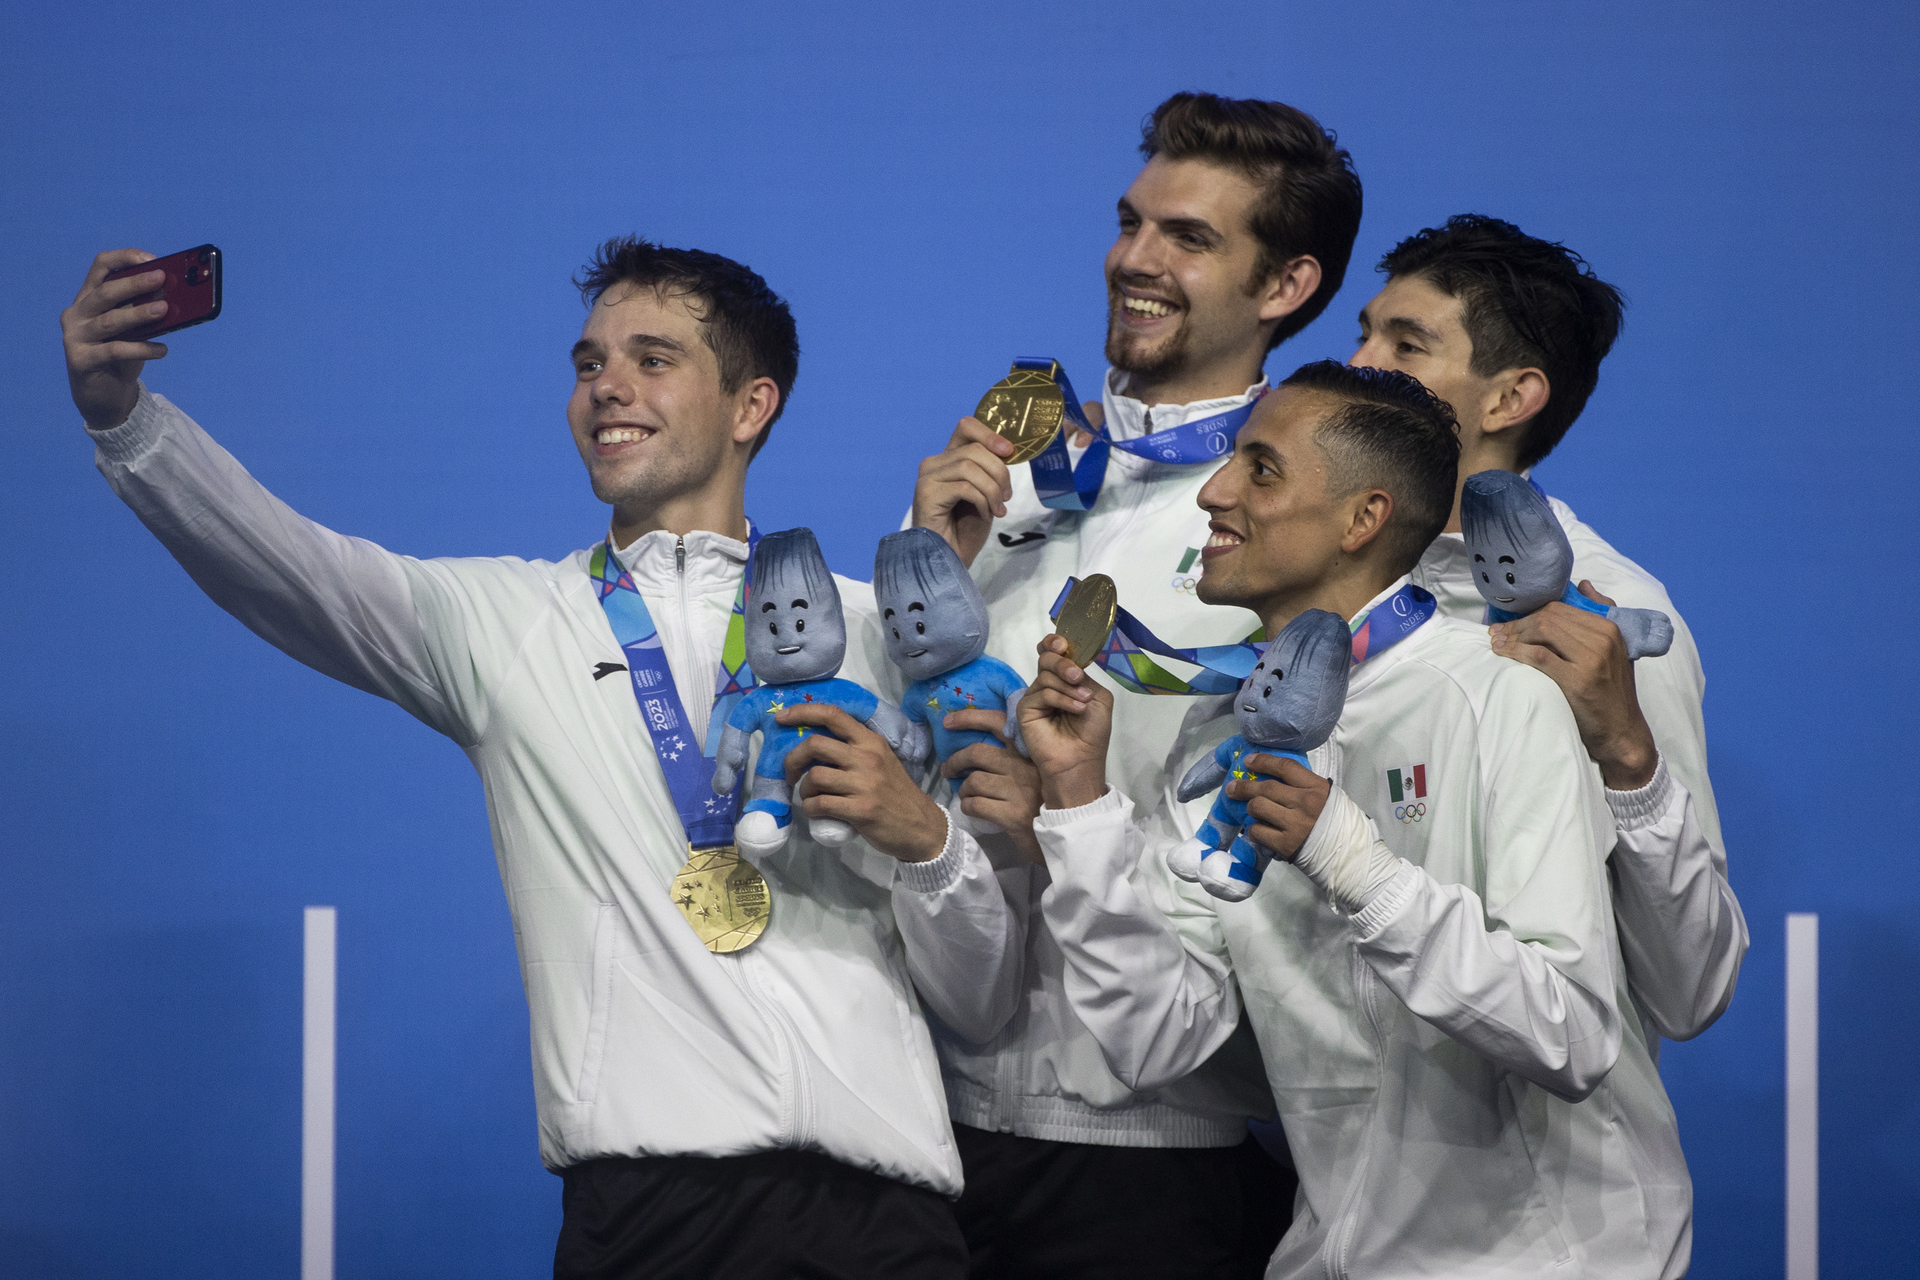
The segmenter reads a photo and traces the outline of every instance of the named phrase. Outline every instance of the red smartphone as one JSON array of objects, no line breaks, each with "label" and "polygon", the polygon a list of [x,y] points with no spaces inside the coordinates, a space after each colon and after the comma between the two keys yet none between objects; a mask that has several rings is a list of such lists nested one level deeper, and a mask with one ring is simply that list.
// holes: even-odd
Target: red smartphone
[{"label": "red smartphone", "polygon": [[221,251],[211,243],[115,270],[104,278],[110,280],[162,270],[166,273],[163,287],[145,295],[144,301],[166,300],[168,313],[151,327],[128,331],[118,336],[121,340],[141,341],[212,320],[220,314],[222,302]]}]

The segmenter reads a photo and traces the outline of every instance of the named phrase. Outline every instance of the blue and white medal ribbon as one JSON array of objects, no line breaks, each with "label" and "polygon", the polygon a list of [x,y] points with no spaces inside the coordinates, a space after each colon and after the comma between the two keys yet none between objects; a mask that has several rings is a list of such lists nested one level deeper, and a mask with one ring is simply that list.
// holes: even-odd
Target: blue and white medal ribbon
[{"label": "blue and white medal ribbon", "polygon": [[[1063,396],[1065,421],[1094,437],[1077,464],[1070,463],[1065,426],[1030,464],[1035,489],[1044,506],[1060,510],[1091,510],[1102,488],[1111,450],[1116,449],[1147,459],[1168,464],[1196,464],[1218,460],[1231,452],[1238,432],[1250,417],[1264,389],[1244,405],[1131,440],[1115,441],[1104,424],[1096,430],[1088,421],[1063,367],[1056,375]],[[1022,357],[1014,362],[1014,367],[1046,371],[1056,366],[1053,360]]]}]

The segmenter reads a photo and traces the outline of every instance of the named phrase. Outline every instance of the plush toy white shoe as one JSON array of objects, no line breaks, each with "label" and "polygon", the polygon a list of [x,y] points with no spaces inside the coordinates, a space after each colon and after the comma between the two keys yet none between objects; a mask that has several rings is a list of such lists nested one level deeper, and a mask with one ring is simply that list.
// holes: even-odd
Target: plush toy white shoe
[{"label": "plush toy white shoe", "polygon": [[785,845],[789,837],[790,827],[780,826],[772,814],[757,810],[743,815],[735,826],[734,837],[736,845],[741,852],[753,858],[777,851]]},{"label": "plush toy white shoe", "polygon": [[816,842],[829,847],[840,847],[853,838],[854,829],[844,821],[827,818],[809,819],[811,836]]},{"label": "plush toy white shoe", "polygon": [[1212,847],[1196,836],[1189,838],[1168,852],[1166,859],[1169,870],[1182,881],[1195,882],[1200,881],[1202,860],[1213,851]]},{"label": "plush toy white shoe", "polygon": [[1227,851],[1219,850],[1209,854],[1202,860],[1199,870],[1199,881],[1209,894],[1224,900],[1236,902],[1243,901],[1251,896],[1257,886],[1242,880],[1232,878],[1230,874],[1235,862]]}]

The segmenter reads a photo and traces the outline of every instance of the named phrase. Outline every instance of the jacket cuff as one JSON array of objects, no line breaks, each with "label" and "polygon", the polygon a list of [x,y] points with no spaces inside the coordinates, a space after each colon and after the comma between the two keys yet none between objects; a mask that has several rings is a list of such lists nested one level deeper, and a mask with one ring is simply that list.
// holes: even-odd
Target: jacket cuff
[{"label": "jacket cuff", "polygon": [[102,460],[121,465],[130,464],[151,449],[164,429],[166,413],[172,406],[161,397],[148,391],[141,382],[139,396],[129,417],[120,425],[103,430],[86,427],[95,444]]},{"label": "jacket cuff", "polygon": [[1605,797],[1618,827],[1635,829],[1651,825],[1667,812],[1672,800],[1675,785],[1663,754],[1658,758],[1654,775],[1646,786],[1632,791],[1606,790]]},{"label": "jacket cuff", "polygon": [[934,859],[923,862],[898,862],[900,881],[907,888],[916,892],[931,894],[945,890],[959,879],[966,856],[967,840],[950,814],[943,808],[947,824],[947,832],[941,853]]},{"label": "jacket cuff", "polygon": [[1110,785],[1107,790],[1099,799],[1077,808],[1055,809],[1042,806],[1035,820],[1035,829],[1051,829],[1069,826],[1081,821],[1108,815],[1119,811],[1125,803],[1125,796]]},{"label": "jacket cuff", "polygon": [[1394,919],[1414,896],[1422,873],[1419,868],[1403,860],[1394,875],[1376,890],[1358,912],[1351,917],[1352,925],[1362,941],[1371,940]]}]

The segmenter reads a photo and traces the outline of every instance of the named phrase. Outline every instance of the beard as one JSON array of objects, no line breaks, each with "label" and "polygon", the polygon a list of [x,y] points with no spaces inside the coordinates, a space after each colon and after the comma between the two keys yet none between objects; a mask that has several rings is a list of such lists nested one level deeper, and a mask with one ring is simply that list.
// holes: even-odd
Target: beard
[{"label": "beard", "polygon": [[603,467],[588,461],[589,478],[595,497],[629,516],[637,516],[652,512],[668,501],[701,488],[710,481],[720,462],[720,447],[703,451],[696,448],[691,457],[686,451],[650,458],[643,466]]},{"label": "beard", "polygon": [[1108,364],[1114,368],[1150,382],[1163,382],[1179,374],[1188,361],[1188,324],[1184,321],[1172,335],[1152,344],[1127,332],[1122,321],[1120,295],[1115,291],[1110,294],[1110,317],[1104,352]]}]

